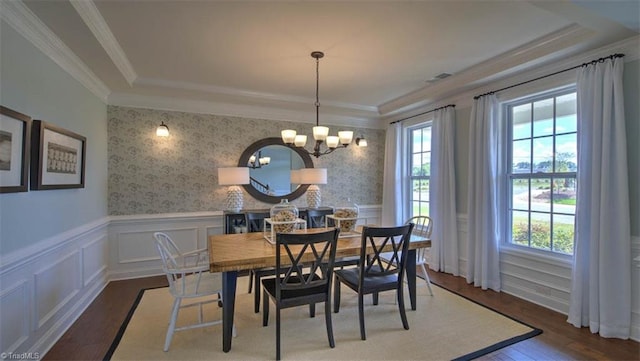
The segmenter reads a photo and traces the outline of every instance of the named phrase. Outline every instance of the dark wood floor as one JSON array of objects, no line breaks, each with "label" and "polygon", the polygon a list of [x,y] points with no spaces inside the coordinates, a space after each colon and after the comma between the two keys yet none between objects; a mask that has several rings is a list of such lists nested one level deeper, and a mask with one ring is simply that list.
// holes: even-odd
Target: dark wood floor
[{"label": "dark wood floor", "polygon": [[[481,290],[468,285],[463,278],[441,273],[429,272],[432,281],[477,302],[543,330],[543,334],[499,350],[480,358],[482,360],[640,360],[640,342],[607,339],[591,334],[589,330],[576,328],[566,322],[566,316],[507,294]],[[111,282],[73,325],[45,356],[43,360],[102,360],[105,355],[138,294],[140,289],[165,285],[167,279],[163,276]]]}]

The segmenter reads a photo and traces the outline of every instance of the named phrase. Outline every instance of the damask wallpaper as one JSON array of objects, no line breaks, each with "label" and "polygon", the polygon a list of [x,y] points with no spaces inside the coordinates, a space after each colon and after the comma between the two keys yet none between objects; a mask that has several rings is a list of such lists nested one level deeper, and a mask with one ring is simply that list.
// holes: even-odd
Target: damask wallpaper
[{"label": "damask wallpaper", "polygon": [[[108,106],[108,141],[109,215],[124,215],[224,210],[227,187],[218,185],[217,167],[235,167],[241,154],[248,145],[260,139],[268,137],[279,137],[281,129],[290,128],[311,136],[312,124],[287,122],[169,111],[113,106]],[[368,142],[368,147],[362,148],[355,146],[355,142],[346,149],[339,149],[328,155],[313,159],[315,167],[327,168],[328,184],[319,186],[322,193],[322,205],[335,205],[349,198],[354,202],[361,205],[382,204],[382,180],[384,156],[384,130],[340,127],[345,130],[354,130],[354,137],[364,135]],[[259,202],[244,191],[244,208],[268,208],[273,205]],[[169,138],[156,137],[155,130],[162,120],[169,126],[170,134]],[[306,206],[306,200],[304,196],[292,202],[298,206]],[[331,134],[337,134],[338,126],[330,126]]]}]

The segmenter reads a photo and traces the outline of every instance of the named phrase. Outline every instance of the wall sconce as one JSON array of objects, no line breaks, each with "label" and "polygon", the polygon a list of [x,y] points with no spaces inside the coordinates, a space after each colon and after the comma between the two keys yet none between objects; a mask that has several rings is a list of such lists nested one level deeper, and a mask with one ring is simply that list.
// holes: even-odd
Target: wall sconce
[{"label": "wall sconce", "polygon": [[360,136],[362,137],[356,138],[355,142],[357,146],[362,147],[367,147],[367,140],[363,137],[365,136]]},{"label": "wall sconce", "polygon": [[307,204],[309,208],[314,209],[319,208],[321,203],[321,193],[319,188],[316,184],[327,184],[327,168],[304,168],[299,170],[299,180],[301,184],[309,184],[306,194]]},{"label": "wall sconce", "polygon": [[167,125],[162,121],[160,125],[157,127],[156,131],[156,135],[162,137],[168,137],[169,135],[169,129]]},{"label": "wall sconce", "polygon": [[248,184],[250,183],[249,167],[230,167],[228,168],[218,168],[218,183],[221,185],[229,185],[226,201],[226,210],[238,213],[243,207],[243,194],[239,185]]}]

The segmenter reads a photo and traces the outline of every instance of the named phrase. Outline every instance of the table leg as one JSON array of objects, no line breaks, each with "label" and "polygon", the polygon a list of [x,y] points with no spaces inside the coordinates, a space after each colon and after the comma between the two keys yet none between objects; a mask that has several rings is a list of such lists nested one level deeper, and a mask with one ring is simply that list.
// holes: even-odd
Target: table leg
[{"label": "table leg", "polygon": [[416,310],[416,249],[410,249],[407,254],[406,267],[406,273],[408,285],[410,301],[412,310]]},{"label": "table leg", "polygon": [[223,329],[223,350],[225,353],[230,351],[231,347],[234,321],[234,312],[236,289],[238,271],[228,271],[226,272],[222,272],[222,289],[223,293],[222,297],[223,301],[223,321],[222,325]]}]

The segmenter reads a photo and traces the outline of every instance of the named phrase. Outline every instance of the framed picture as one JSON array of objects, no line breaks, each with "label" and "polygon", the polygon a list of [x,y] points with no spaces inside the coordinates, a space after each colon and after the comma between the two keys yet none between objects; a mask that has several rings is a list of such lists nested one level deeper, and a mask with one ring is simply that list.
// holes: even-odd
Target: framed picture
[{"label": "framed picture", "polygon": [[30,134],[32,122],[31,118],[28,116],[0,105],[0,193],[23,192],[28,191],[28,176],[30,156]]},{"label": "framed picture", "polygon": [[86,137],[77,134],[41,120],[33,120],[32,145],[31,182],[31,190],[67,189],[72,188],[84,188],[86,155]]}]

